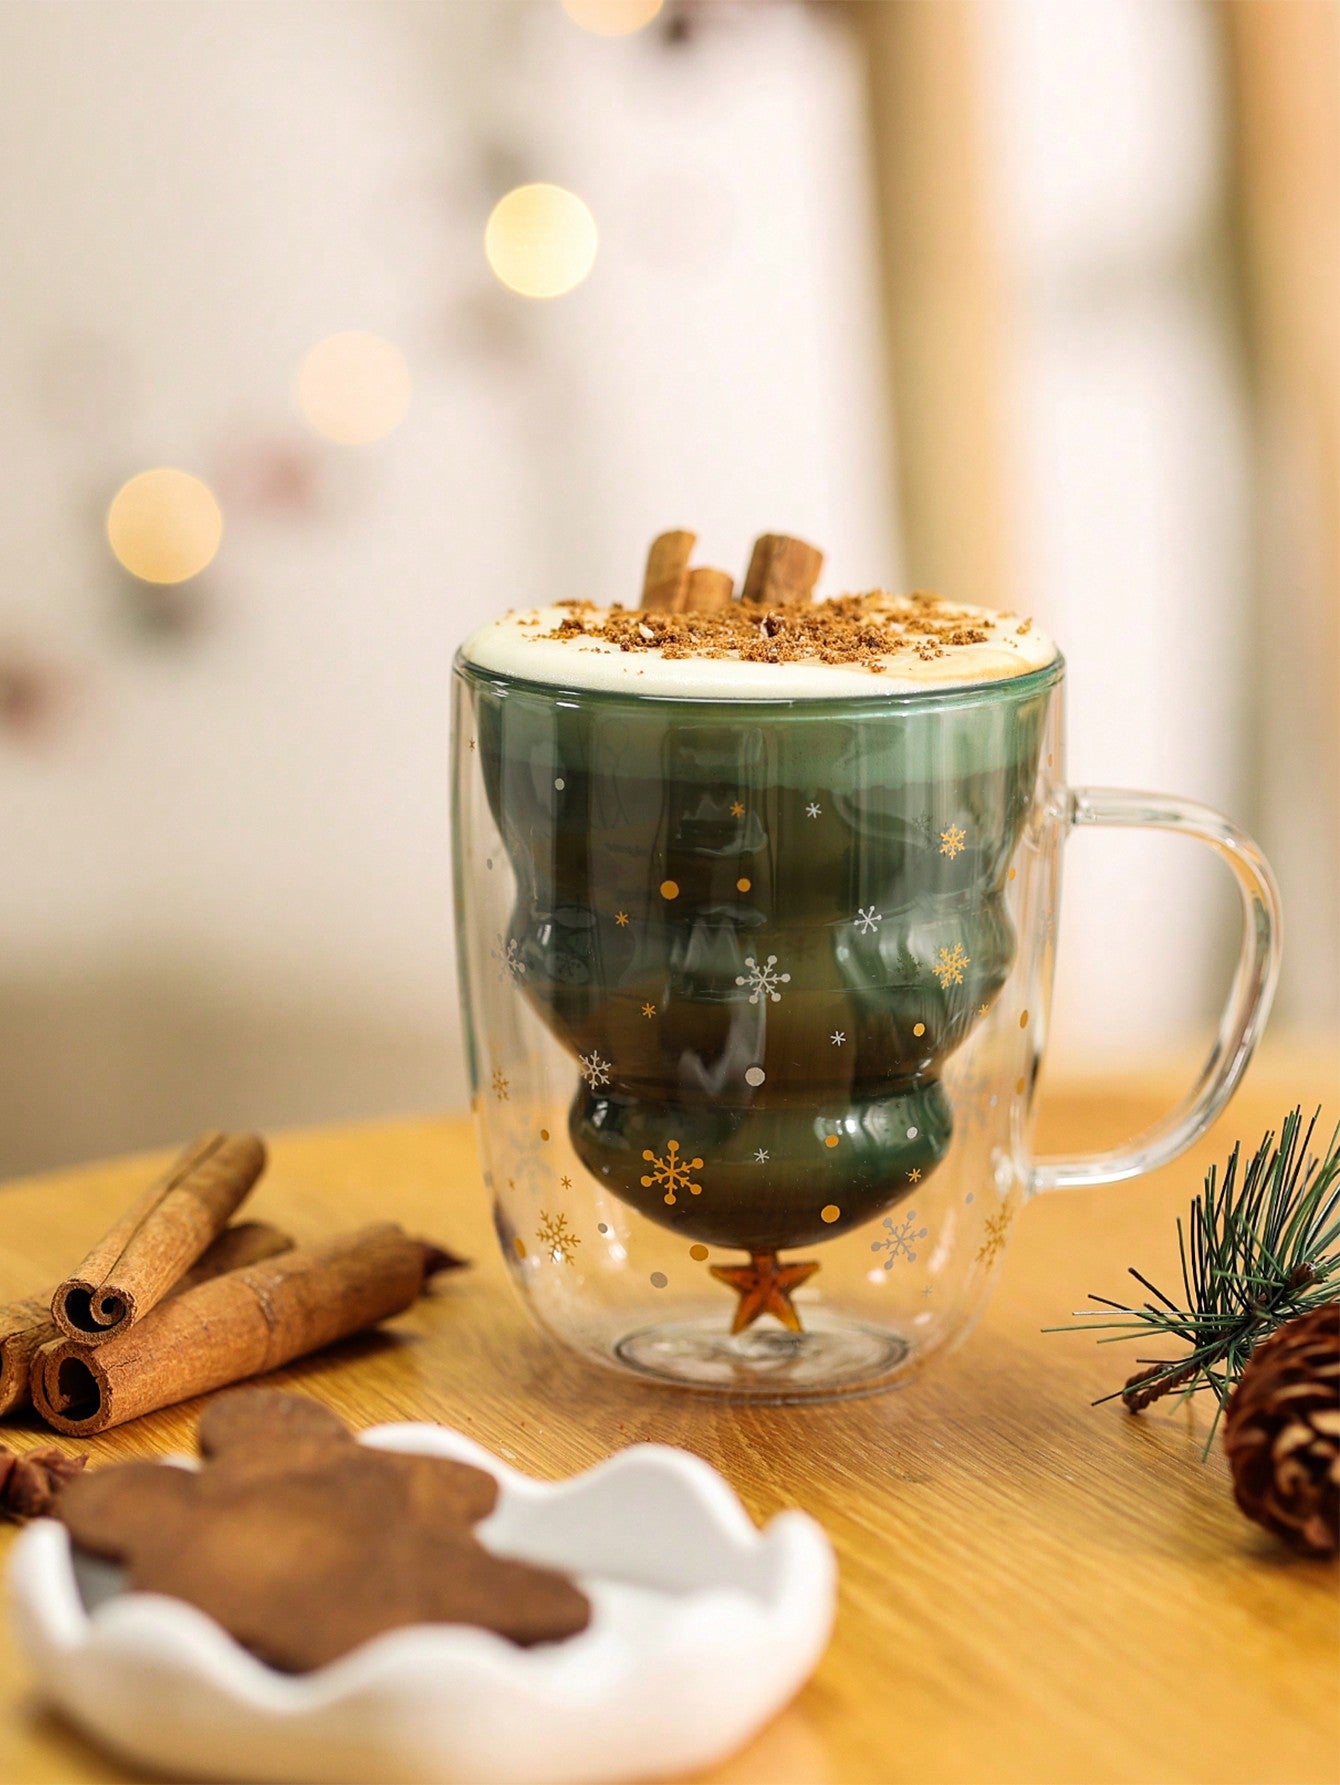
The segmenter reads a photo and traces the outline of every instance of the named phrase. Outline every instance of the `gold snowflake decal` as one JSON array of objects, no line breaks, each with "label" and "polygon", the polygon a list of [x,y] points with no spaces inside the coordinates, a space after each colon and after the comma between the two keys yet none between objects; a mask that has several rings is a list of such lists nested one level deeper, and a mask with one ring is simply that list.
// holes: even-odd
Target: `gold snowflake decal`
[{"label": "gold snowflake decal", "polygon": [[913,1168],[908,1172],[908,1182],[913,1184],[920,1183],[922,1176],[921,1169]]},{"label": "gold snowflake decal", "polygon": [[743,803],[737,800],[730,806],[730,812],[733,817],[742,817],[745,813],[746,808]]},{"label": "gold snowflake decal", "polygon": [[542,1210],[536,1236],[542,1248],[548,1252],[555,1263],[573,1264],[575,1249],[581,1244],[580,1239],[569,1230],[566,1215],[551,1216]]},{"label": "gold snowflake decal", "polygon": [[653,1003],[647,1002],[642,1007],[641,1013],[644,1018],[653,1018],[656,1014],[656,1007]]},{"label": "gold snowflake decal", "polygon": [[677,1199],[676,1192],[687,1190],[694,1196],[702,1193],[702,1185],[691,1181],[692,1173],[702,1168],[705,1162],[699,1156],[687,1161],[680,1158],[680,1143],[673,1138],[667,1144],[665,1157],[661,1157],[649,1149],[643,1151],[643,1159],[652,1165],[651,1173],[640,1178],[643,1187],[659,1186],[664,1188],[665,1204],[674,1205]]},{"label": "gold snowflake decal", "polygon": [[1012,1210],[1007,1207],[997,1215],[988,1217],[983,1242],[976,1255],[976,1261],[991,1264],[1004,1245],[1012,1219]]},{"label": "gold snowflake decal", "polygon": [[499,1069],[495,1069],[492,1074],[492,1089],[499,1101],[510,1101],[510,1082],[507,1076]]},{"label": "gold snowflake decal", "polygon": [[629,914],[625,911],[621,910],[615,914],[615,922],[620,927],[625,927],[630,923]]},{"label": "gold snowflake decal", "polygon": [[941,947],[938,951],[938,958],[932,969],[938,980],[942,989],[946,989],[951,984],[963,984],[963,969],[971,963],[971,957],[967,956],[961,943],[955,943],[952,948]]},{"label": "gold snowflake decal", "polygon": [[956,825],[951,825],[948,829],[940,833],[940,854],[952,859],[964,849],[966,832]]}]

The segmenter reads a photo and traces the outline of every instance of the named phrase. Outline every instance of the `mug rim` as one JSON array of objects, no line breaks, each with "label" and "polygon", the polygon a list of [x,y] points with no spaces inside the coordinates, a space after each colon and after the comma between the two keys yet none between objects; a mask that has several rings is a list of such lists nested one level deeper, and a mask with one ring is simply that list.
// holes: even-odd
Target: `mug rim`
[{"label": "mug rim", "polygon": [[935,710],[1021,698],[1046,690],[1064,680],[1067,662],[1059,648],[1049,662],[1025,674],[938,688],[910,689],[858,695],[777,697],[730,694],[685,694],[587,687],[521,676],[475,664],[466,656],[464,644],[458,647],[453,660],[453,672],[472,683],[507,688],[576,703],[589,702],[686,708],[764,710],[796,716],[810,712],[824,716],[855,712],[873,714],[917,708]]}]

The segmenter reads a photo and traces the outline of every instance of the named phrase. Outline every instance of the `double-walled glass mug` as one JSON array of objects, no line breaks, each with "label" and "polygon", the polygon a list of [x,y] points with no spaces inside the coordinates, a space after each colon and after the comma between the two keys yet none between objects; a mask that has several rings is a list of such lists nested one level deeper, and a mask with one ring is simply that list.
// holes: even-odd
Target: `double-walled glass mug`
[{"label": "double-walled glass mug", "polygon": [[[1278,897],[1261,854],[1230,822],[1197,804],[1141,793],[1067,787],[1063,767],[1063,662],[967,687],[863,692],[852,698],[679,698],[617,686],[532,681],[472,662],[468,646],[455,666],[455,836],[459,947],[478,1135],[498,1233],[514,1279],[535,1317],[555,1338],[600,1363],[693,1390],[782,1402],[889,1387],[967,1333],[984,1304],[1021,1205],[1040,1191],[1118,1181],[1165,1164],[1201,1134],[1235,1087],[1266,1017],[1277,965]],[[1175,1112],[1121,1150],[1081,1159],[1034,1159],[1030,1147],[1033,1089],[1047,1035],[1063,842],[1076,826],[1158,827],[1208,842],[1235,874],[1245,922],[1240,959],[1214,1047],[1197,1083]]]}]

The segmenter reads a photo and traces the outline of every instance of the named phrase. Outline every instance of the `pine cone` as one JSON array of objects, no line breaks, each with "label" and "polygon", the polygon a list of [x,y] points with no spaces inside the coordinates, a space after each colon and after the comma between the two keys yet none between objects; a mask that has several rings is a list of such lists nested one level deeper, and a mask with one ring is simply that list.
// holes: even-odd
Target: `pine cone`
[{"label": "pine cone", "polygon": [[83,1455],[73,1456],[54,1448],[17,1455],[0,1446],[0,1515],[17,1520],[46,1516],[50,1513],[57,1494],[64,1482],[83,1469],[87,1459]]},{"label": "pine cone", "polygon": [[1243,1512],[1303,1553],[1326,1557],[1340,1549],[1340,1302],[1332,1302],[1288,1321],[1253,1351],[1227,1404],[1223,1436],[1233,1475],[1236,1501]]}]

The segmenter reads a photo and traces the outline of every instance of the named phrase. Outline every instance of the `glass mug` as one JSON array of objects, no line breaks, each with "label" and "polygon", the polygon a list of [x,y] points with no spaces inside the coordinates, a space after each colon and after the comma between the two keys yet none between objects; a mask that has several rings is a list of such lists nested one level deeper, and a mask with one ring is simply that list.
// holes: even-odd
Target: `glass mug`
[{"label": "glass mug", "polygon": [[[985,1303],[1018,1210],[1037,1191],[1122,1180],[1170,1161],[1206,1128],[1240,1079],[1268,1013],[1278,962],[1278,895],[1260,852],[1224,818],[1196,804],[1140,793],[1066,787],[1063,772],[1063,663],[976,686],[829,699],[678,698],[539,683],[480,668],[458,655],[455,674],[454,815],[458,938],[474,1110],[497,1232],[522,1297],[549,1334],[597,1362],[692,1390],[781,1402],[884,1389],[966,1335]],[[1241,957],[1212,1053],[1184,1103],[1127,1147],[1088,1158],[1036,1160],[1030,1152],[1033,1090],[1047,1034],[1063,841],[1075,826],[1152,827],[1191,835],[1213,846],[1235,873],[1245,918]]]}]

